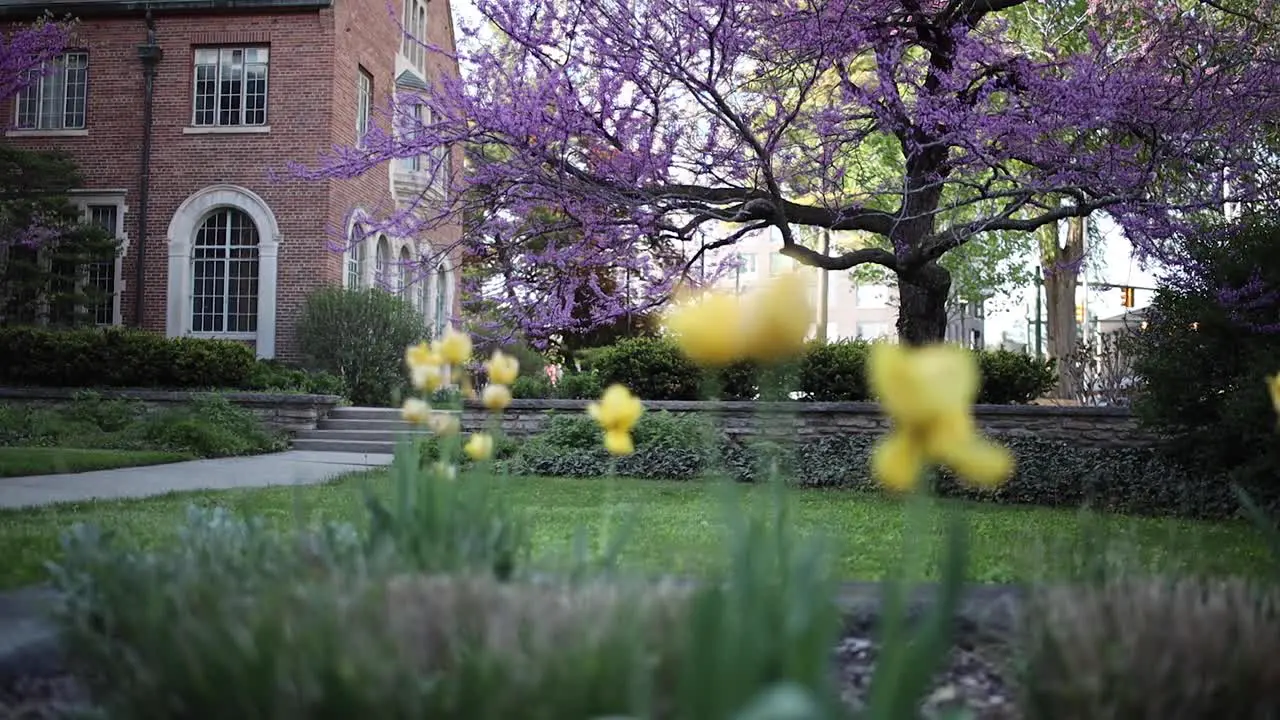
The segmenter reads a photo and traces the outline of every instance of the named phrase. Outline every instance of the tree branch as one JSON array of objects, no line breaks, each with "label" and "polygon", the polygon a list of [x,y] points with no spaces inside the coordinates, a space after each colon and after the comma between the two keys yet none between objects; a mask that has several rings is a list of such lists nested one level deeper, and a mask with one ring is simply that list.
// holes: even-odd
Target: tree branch
[{"label": "tree branch", "polygon": [[789,257],[805,265],[826,270],[847,270],[859,265],[871,263],[880,265],[894,272],[898,270],[897,258],[890,251],[880,248],[862,248],[836,256],[830,256],[794,243],[784,246],[779,252],[784,256]]},{"label": "tree branch", "polygon": [[954,227],[928,237],[922,244],[918,261],[925,262],[938,259],[947,252],[960,246],[977,234],[990,231],[1013,231],[1030,232],[1050,223],[1070,217],[1082,217],[1102,208],[1130,199],[1126,197],[1109,196],[1088,202],[1083,202],[1078,197],[1076,204],[1057,208],[1029,218],[1013,218],[1008,211],[997,216],[980,219]]}]

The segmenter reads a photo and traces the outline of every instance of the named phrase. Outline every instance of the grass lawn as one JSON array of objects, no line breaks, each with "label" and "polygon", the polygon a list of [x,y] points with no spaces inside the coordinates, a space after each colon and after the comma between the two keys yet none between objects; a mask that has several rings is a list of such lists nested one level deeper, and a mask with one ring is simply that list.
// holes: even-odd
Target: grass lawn
[{"label": "grass lawn", "polygon": [[55,447],[0,447],[0,477],[12,477],[81,472],[177,462],[192,459],[192,455],[180,452],[148,450],[83,449]]},{"label": "grass lawn", "polygon": [[[1092,515],[1074,511],[945,501],[932,516],[933,528],[919,538],[928,574],[933,575],[938,558],[942,511],[953,510],[966,516],[972,537],[971,579],[982,582],[1067,579],[1078,575],[1083,561],[1104,558],[1128,570],[1211,575],[1261,575],[1269,571],[1270,558],[1259,535],[1247,524]],[[547,559],[565,555],[578,528],[583,528],[595,544],[633,516],[635,523],[623,560],[631,568],[663,573],[694,574],[712,569],[721,559],[722,513],[719,497],[707,483],[630,480],[538,478],[512,477],[510,492],[532,521],[536,554]],[[14,587],[43,580],[43,563],[56,558],[60,531],[77,522],[95,522],[147,547],[173,537],[188,505],[221,505],[241,513],[264,516],[283,528],[323,518],[364,522],[361,487],[388,493],[390,483],[384,470],[347,476],[327,485],[177,494],[142,500],[96,502],[0,512],[0,587]],[[903,504],[887,497],[849,491],[792,490],[793,523],[801,529],[823,531],[832,539],[836,571],[846,580],[878,579],[900,564],[903,548]],[[748,487],[742,493],[748,506],[765,508],[770,499],[767,487]]]}]

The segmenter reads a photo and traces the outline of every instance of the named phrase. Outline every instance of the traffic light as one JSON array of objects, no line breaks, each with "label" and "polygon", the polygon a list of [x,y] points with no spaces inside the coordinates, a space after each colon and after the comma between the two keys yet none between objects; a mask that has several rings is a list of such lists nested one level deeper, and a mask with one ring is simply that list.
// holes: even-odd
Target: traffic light
[{"label": "traffic light", "polygon": [[1075,304],[1075,320],[1077,324],[1083,324],[1085,317],[1085,312],[1083,304]]},{"label": "traffic light", "polygon": [[1132,287],[1121,287],[1122,301],[1122,306],[1126,308],[1132,308],[1135,304],[1135,289]]}]

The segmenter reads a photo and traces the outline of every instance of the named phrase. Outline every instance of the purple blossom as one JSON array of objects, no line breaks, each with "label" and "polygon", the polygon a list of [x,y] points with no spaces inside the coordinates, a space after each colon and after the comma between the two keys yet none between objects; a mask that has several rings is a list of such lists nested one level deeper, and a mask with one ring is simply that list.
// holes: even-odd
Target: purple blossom
[{"label": "purple blossom", "polygon": [[[303,177],[354,177],[399,157],[427,156],[440,147],[466,147],[467,165],[447,177],[449,203],[423,197],[406,207],[387,209],[365,229],[408,236],[465,219],[466,253],[495,274],[468,289],[469,300],[495,308],[532,336],[584,328],[660,305],[682,282],[696,282],[704,251],[731,245],[747,233],[777,230],[785,253],[802,263],[838,270],[874,262],[895,273],[907,293],[943,255],[987,231],[1029,231],[1067,217],[1106,211],[1120,224],[1144,257],[1175,258],[1180,237],[1203,212],[1264,199],[1266,172],[1258,160],[1266,123],[1280,119],[1280,43],[1262,41],[1258,27],[1180,11],[1176,0],[1090,4],[1086,27],[1069,46],[1030,48],[1016,40],[1004,13],[1024,1],[788,0],[476,0],[491,38],[465,26],[459,59],[466,79],[442,78],[433,89],[388,109],[388,129],[374,131],[361,148],[339,148],[319,167],[292,166]],[[805,244],[790,228],[799,225],[863,232],[881,241],[828,256]],[[430,123],[414,121],[405,108],[415,102],[430,107]],[[612,274],[618,287],[603,290],[597,278]]]},{"label": "purple blossom", "polygon": [[0,32],[0,102],[8,99],[37,79],[45,64],[59,55],[70,41],[70,23],[56,22],[46,18],[32,25],[11,30],[6,34]]}]

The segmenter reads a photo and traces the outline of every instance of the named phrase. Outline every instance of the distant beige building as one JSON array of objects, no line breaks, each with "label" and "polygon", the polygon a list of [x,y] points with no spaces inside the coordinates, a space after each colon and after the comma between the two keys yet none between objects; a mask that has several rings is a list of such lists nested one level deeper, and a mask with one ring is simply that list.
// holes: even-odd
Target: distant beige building
[{"label": "distant beige building", "polygon": [[[717,287],[744,292],[769,277],[797,270],[801,271],[809,281],[815,313],[810,335],[815,338],[818,334],[822,316],[822,295],[824,274],[827,286],[826,339],[830,341],[853,339],[896,339],[896,329],[898,298],[896,288],[888,285],[855,282],[850,271],[824,271],[798,265],[794,260],[777,253],[782,244],[774,229],[773,233],[754,233],[745,237],[732,247],[709,253],[709,263],[717,263],[737,255],[741,260],[739,269],[725,274],[717,283]],[[981,304],[957,303],[950,309],[946,340],[980,348],[985,344],[983,308]]]}]

